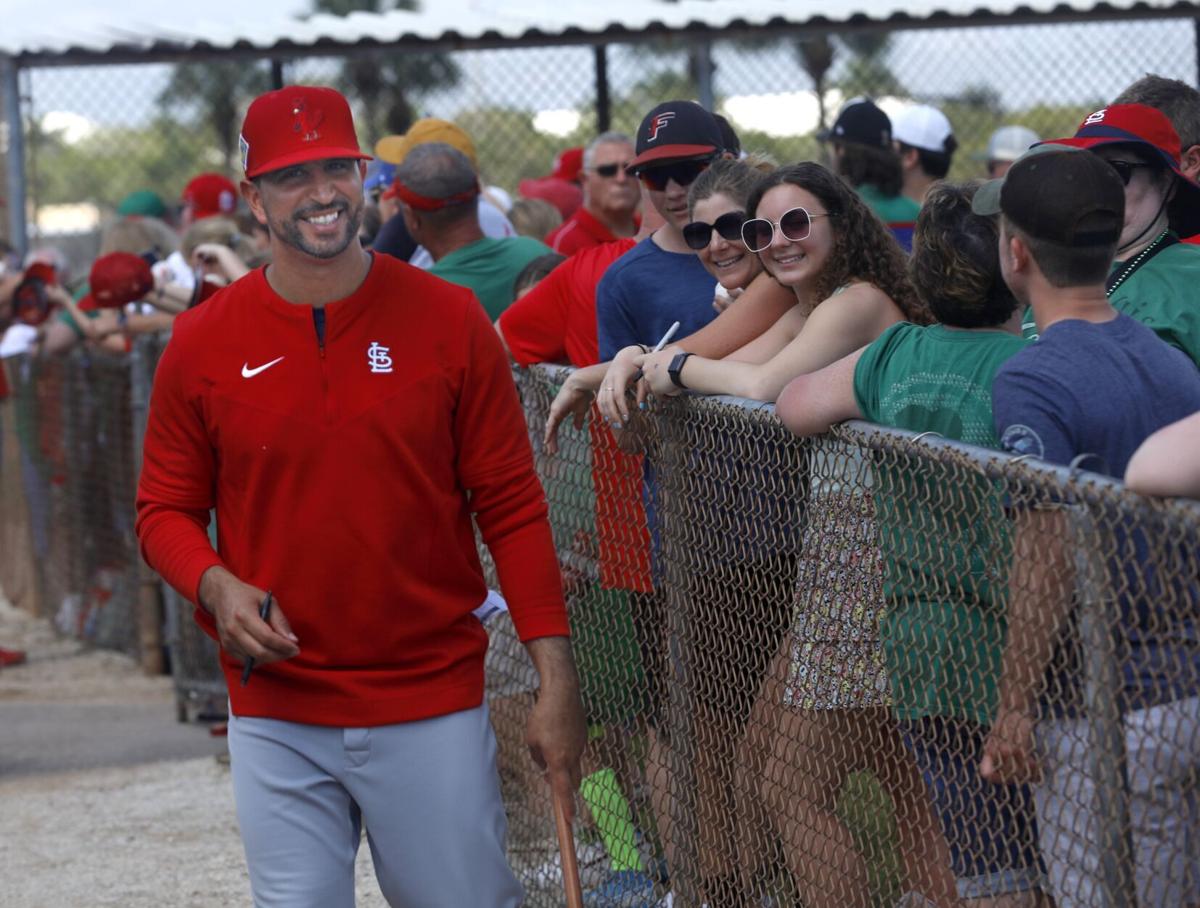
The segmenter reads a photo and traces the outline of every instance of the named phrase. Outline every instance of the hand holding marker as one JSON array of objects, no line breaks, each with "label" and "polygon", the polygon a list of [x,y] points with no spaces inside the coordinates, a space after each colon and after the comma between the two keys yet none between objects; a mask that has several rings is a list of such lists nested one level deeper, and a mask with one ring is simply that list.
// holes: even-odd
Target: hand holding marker
[{"label": "hand holding marker", "polygon": [[[655,347],[649,353],[655,353],[660,352],[673,337],[680,327],[680,321],[675,321],[668,329]],[[640,367],[635,374],[633,379],[634,385],[644,377],[643,371]]]},{"label": "hand holding marker", "polygon": [[[272,592],[268,590],[259,610],[259,618],[265,622],[269,619],[272,603]],[[247,657],[241,678],[241,685],[244,686],[247,684],[255,664],[254,657]]]}]

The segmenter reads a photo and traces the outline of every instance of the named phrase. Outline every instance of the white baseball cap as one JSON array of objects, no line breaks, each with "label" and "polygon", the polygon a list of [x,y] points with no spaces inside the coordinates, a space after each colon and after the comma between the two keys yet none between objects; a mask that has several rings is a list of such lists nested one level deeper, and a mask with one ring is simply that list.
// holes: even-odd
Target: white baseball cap
[{"label": "white baseball cap", "polygon": [[1015,161],[1020,157],[1032,146],[1040,141],[1039,135],[1027,127],[1015,125],[1001,127],[994,131],[989,140],[986,152],[986,160],[992,161],[1009,162]]},{"label": "white baseball cap", "polygon": [[945,115],[935,108],[927,105],[918,105],[907,108],[893,118],[893,139],[908,146],[942,154],[951,154],[957,144],[953,138],[953,128]]}]

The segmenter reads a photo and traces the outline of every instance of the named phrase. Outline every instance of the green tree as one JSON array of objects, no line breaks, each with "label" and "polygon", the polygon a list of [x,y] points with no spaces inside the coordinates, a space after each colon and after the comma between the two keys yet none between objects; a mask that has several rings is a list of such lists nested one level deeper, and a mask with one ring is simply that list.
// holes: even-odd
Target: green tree
[{"label": "green tree", "polygon": [[[428,93],[455,87],[461,78],[461,70],[449,55],[440,53],[419,53],[380,50],[355,53],[344,60],[335,85],[361,104],[360,120],[370,136],[404,133],[418,116],[413,104]],[[313,0],[314,12],[344,16],[354,12],[380,12],[390,9],[414,11],[420,7],[416,0]]]},{"label": "green tree", "polygon": [[[269,75],[263,64],[232,60],[180,63],[173,68],[169,82],[157,99],[165,113],[190,108],[198,112],[200,122],[205,125],[227,173],[235,172],[237,144],[243,106],[270,87]],[[183,118],[172,116],[175,120]]]},{"label": "green tree", "polygon": [[834,61],[835,47],[828,34],[820,34],[815,36],[800,38],[795,41],[795,50],[801,64],[812,81],[818,105],[818,131],[825,128],[828,122],[826,106],[827,77]]},{"label": "green tree", "polygon": [[880,97],[884,96],[905,97],[908,93],[886,60],[891,46],[891,33],[879,31],[841,33],[837,38],[844,48],[852,54],[836,83],[846,97],[863,96]]}]

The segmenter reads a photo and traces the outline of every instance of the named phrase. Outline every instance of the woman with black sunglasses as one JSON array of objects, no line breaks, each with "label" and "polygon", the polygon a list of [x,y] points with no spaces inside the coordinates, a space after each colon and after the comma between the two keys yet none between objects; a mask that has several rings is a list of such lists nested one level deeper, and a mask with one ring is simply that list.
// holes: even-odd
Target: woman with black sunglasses
[{"label": "woman with black sunglasses", "polygon": [[724,159],[715,162],[695,180],[689,190],[688,198],[691,220],[682,230],[685,242],[697,255],[702,265],[718,282],[714,307],[719,312],[726,308],[762,270],[761,261],[745,247],[741,239],[741,228],[747,218],[746,205],[750,194],[764,178],[769,165],[758,166],[751,162]]}]

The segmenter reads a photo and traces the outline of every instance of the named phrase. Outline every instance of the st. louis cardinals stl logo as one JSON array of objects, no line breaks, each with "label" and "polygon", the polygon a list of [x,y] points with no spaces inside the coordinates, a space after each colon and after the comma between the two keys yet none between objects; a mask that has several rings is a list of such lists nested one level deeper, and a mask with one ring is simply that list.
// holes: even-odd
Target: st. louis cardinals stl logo
[{"label": "st. louis cardinals stl logo", "polygon": [[660,131],[668,125],[669,121],[675,118],[676,114],[671,111],[665,111],[656,115],[649,125],[650,133],[648,141],[652,142],[657,139]]},{"label": "st. louis cardinals stl logo", "polygon": [[317,140],[319,136],[318,128],[324,119],[324,114],[321,110],[310,111],[303,100],[298,100],[294,103],[292,111],[294,118],[293,130],[300,134],[301,141],[308,142]]}]

